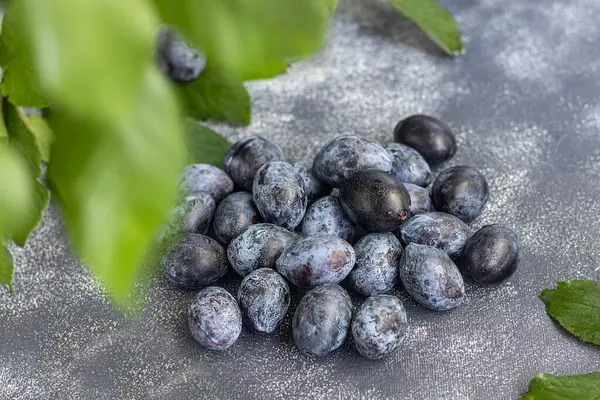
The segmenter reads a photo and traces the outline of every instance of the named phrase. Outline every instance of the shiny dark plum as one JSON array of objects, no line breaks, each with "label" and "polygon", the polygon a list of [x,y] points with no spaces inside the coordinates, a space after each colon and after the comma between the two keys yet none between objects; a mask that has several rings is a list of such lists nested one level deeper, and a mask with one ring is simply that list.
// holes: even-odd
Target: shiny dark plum
[{"label": "shiny dark plum", "polygon": [[189,288],[196,288],[213,284],[225,275],[227,271],[227,260],[225,251],[221,245],[213,239],[207,236],[191,233],[185,233],[178,238],[173,247],[163,257],[161,262],[164,274],[167,279],[178,286]]},{"label": "shiny dark plum", "polygon": [[435,247],[447,253],[452,259],[456,260],[459,258],[465,244],[472,234],[472,230],[461,220],[449,214],[438,212],[428,212],[416,215],[408,219],[400,228],[399,232],[401,241],[405,245],[413,243],[431,246]]},{"label": "shiny dark plum", "polygon": [[407,326],[407,317],[405,309],[401,301],[397,297],[390,295],[376,295],[366,299],[361,305],[352,320],[351,329],[355,347],[361,356],[375,360],[384,358],[398,348],[403,341]]},{"label": "shiny dark plum", "polygon": [[466,166],[455,166],[442,171],[437,177],[434,182],[431,191],[431,195],[434,207],[438,211],[442,211],[453,215],[468,223],[481,214],[489,197],[489,187],[486,179],[479,171],[474,168]]},{"label": "shiny dark plum", "polygon": [[318,234],[327,234],[339,237],[349,242],[352,240],[355,231],[354,224],[345,214],[336,197],[326,196],[313,203],[308,209],[302,222],[302,234],[308,236]]},{"label": "shiny dark plum", "polygon": [[411,201],[410,210],[410,216],[422,213],[427,212],[433,211],[433,208],[430,194],[428,189],[414,184],[408,183],[403,183],[410,196]]},{"label": "shiny dark plum", "polygon": [[337,237],[329,235],[316,235],[299,238],[286,248],[276,262],[277,271],[296,286],[303,288],[311,288],[324,284],[336,284],[340,282],[349,274],[355,263],[355,251],[349,243]]},{"label": "shiny dark plum", "polygon": [[459,270],[445,252],[433,247],[411,243],[404,250],[399,269],[399,276],[404,288],[418,303],[432,310],[447,310],[457,307],[462,303],[465,293],[464,282]]},{"label": "shiny dark plum", "polygon": [[216,207],[216,203],[212,196],[206,192],[197,192],[192,195],[187,196],[181,204],[175,208],[173,218],[179,225],[179,231],[184,232],[197,233],[206,235],[211,225]]},{"label": "shiny dark plum", "polygon": [[238,338],[242,330],[242,316],[241,311],[236,301],[232,295],[223,288],[213,286],[204,289],[197,294],[190,306],[188,312],[188,324],[193,337],[197,342],[208,349],[222,351],[227,349],[233,345]]},{"label": "shiny dark plum", "polygon": [[402,252],[402,246],[396,237],[390,232],[383,233],[372,233],[365,236],[357,242],[354,247],[356,255],[356,260],[355,265],[348,277],[349,282],[355,291],[366,296],[385,293],[391,291],[397,281],[397,272]]},{"label": "shiny dark plum", "polygon": [[255,176],[253,186],[253,198],[257,208],[265,220],[288,229],[294,229],[302,220],[306,211],[307,203],[307,197],[303,179],[295,168],[291,165],[282,161],[273,161],[265,164],[258,170]]},{"label": "shiny dark plum", "polygon": [[429,164],[418,151],[406,145],[398,143],[392,143],[386,146],[386,150],[390,153],[393,159],[393,166],[391,172],[402,182],[411,183],[423,187],[427,186],[432,181],[432,175]]},{"label": "shiny dark plum", "polygon": [[260,214],[256,208],[250,192],[235,192],[225,198],[219,205],[216,210],[213,222],[213,232],[217,240],[223,245],[227,245],[247,227],[262,221]]},{"label": "shiny dark plum", "polygon": [[197,79],[204,70],[207,60],[205,54],[201,51],[190,46],[178,32],[171,28],[163,28],[158,35],[157,52],[156,57],[159,68],[169,77],[174,81],[180,83],[187,83]]},{"label": "shiny dark plum", "polygon": [[340,347],[343,343],[349,331],[352,317],[352,304],[349,296],[345,290],[337,285],[326,284],[315,288],[308,292],[300,301],[294,315],[292,323],[292,332],[295,343],[302,353],[319,357],[325,356]]},{"label": "shiny dark plum", "polygon": [[290,302],[290,290],[288,285],[284,278],[274,270],[267,268],[262,268],[254,271],[244,278],[238,290],[238,301],[247,325],[254,331],[258,333],[273,333],[286,315]]},{"label": "shiny dark plum", "polygon": [[285,161],[286,158],[281,147],[265,138],[259,137],[251,137],[236,141],[225,154],[223,164],[225,172],[230,176],[238,190],[242,190],[251,191],[255,174],[261,166],[271,161]]},{"label": "shiny dark plum", "polygon": [[275,268],[277,259],[281,254],[298,236],[298,235],[283,228],[272,224],[260,223],[261,224],[252,225],[243,230],[238,236],[231,241],[227,249],[227,257],[233,269],[243,277],[260,268]]},{"label": "shiny dark plum", "polygon": [[311,161],[305,160],[296,162],[294,166],[301,176],[304,182],[307,195],[308,204],[311,204],[318,199],[325,196],[331,192],[331,188],[327,185],[319,180],[312,170],[313,166],[313,162]]},{"label": "shiny dark plum", "polygon": [[409,194],[403,184],[390,173],[378,170],[364,170],[358,172],[342,183],[340,193],[340,203],[351,220],[356,224],[370,231],[381,232],[396,230],[408,216],[411,203]]},{"label": "shiny dark plum", "polygon": [[222,170],[212,165],[206,164],[193,164],[187,166],[183,172],[183,177],[180,186],[181,190],[185,193],[194,194],[198,192],[205,192],[210,194],[215,200],[218,203],[231,193],[234,188],[233,180]]},{"label": "shiny dark plum", "polygon": [[480,283],[488,284],[501,282],[507,279],[514,274],[520,262],[522,247],[522,243],[518,235],[512,229],[500,224],[486,225],[476,232],[467,242],[463,250],[461,260],[459,264],[463,273]]},{"label": "shiny dark plum", "polygon": [[375,169],[385,171],[391,171],[392,167],[392,157],[379,143],[358,136],[344,135],[335,138],[326,143],[320,151],[315,157],[313,165],[313,172],[320,180],[331,186],[337,187],[344,181],[349,178],[358,171],[369,169]]},{"label": "shiny dark plum", "polygon": [[456,140],[453,132],[446,124],[435,118],[424,115],[413,115],[399,122],[394,130],[394,138],[396,142],[404,144],[413,148],[419,152],[430,165],[438,165],[450,159],[455,155],[457,148]]}]

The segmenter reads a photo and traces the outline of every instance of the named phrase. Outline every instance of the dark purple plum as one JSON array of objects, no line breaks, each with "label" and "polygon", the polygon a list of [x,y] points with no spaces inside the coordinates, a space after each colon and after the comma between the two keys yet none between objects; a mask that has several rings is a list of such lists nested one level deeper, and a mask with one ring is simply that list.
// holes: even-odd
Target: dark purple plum
[{"label": "dark purple plum", "polygon": [[252,190],[254,202],[260,213],[266,221],[283,227],[292,230],[301,222],[306,210],[307,204],[307,197],[303,179],[295,168],[291,165],[282,161],[273,161],[265,164],[258,170],[255,176]]},{"label": "dark purple plum", "polygon": [[290,290],[288,285],[284,278],[275,271],[268,268],[262,268],[254,271],[244,278],[239,288],[238,295],[238,301],[247,325],[254,331],[258,333],[273,333],[286,315],[290,302]]},{"label": "dark purple plum", "polygon": [[252,191],[254,177],[259,168],[268,162],[273,161],[285,161],[286,159],[284,152],[278,145],[262,137],[250,137],[236,141],[225,154],[223,164],[225,172],[230,176],[238,190]]},{"label": "dark purple plum", "polygon": [[187,83],[196,80],[204,70],[207,62],[206,55],[201,51],[191,47],[179,33],[171,28],[163,28],[158,35],[157,52],[156,57],[159,68],[170,78],[174,81],[180,83]]},{"label": "dark purple plum", "polygon": [[418,151],[430,165],[438,165],[450,159],[455,155],[457,148],[456,140],[453,132],[446,124],[435,118],[424,115],[413,115],[399,122],[394,130],[394,136],[395,142],[401,143],[411,147]]},{"label": "dark purple plum", "polygon": [[427,212],[433,211],[433,208],[429,190],[426,188],[409,183],[403,183],[408,192],[411,200],[410,212],[410,216],[422,213]]},{"label": "dark purple plum", "polygon": [[298,235],[283,228],[272,224],[261,223],[248,227],[238,236],[231,241],[227,249],[227,257],[234,270],[243,277],[260,268],[275,268],[277,259],[281,254],[298,236]]},{"label": "dark purple plum", "polygon": [[174,246],[164,255],[161,262],[164,274],[167,279],[178,286],[189,288],[196,288],[209,285],[214,283],[223,277],[227,271],[227,259],[225,251],[221,245],[213,239],[207,236],[191,233],[185,233],[176,239]]},{"label": "dark purple plum", "polygon": [[363,295],[368,296],[390,292],[397,281],[397,273],[398,267],[402,253],[402,246],[396,237],[390,232],[384,233],[372,233],[365,236],[354,246],[356,257],[355,265],[348,277],[349,282],[355,291]]},{"label": "dark purple plum", "polygon": [[345,290],[337,285],[326,284],[310,290],[300,301],[294,315],[292,322],[292,334],[296,345],[300,350],[304,354],[320,357],[327,355],[342,345],[348,333],[352,317],[352,304],[350,298]]},{"label": "dark purple plum", "polygon": [[225,198],[219,205],[216,210],[213,222],[213,232],[217,240],[223,245],[227,245],[246,228],[251,225],[262,222],[262,218],[255,206],[251,193],[247,192],[235,192]]},{"label": "dark purple plum", "polygon": [[307,195],[308,204],[311,204],[318,199],[329,194],[331,192],[331,188],[327,185],[319,180],[312,170],[313,166],[313,162],[311,161],[305,160],[296,162],[294,166],[301,176],[304,182]]},{"label": "dark purple plum", "polygon": [[311,288],[324,284],[336,284],[340,282],[349,274],[355,263],[355,252],[351,245],[342,239],[329,235],[316,235],[299,238],[286,248],[276,262],[277,271],[296,286],[303,288]]},{"label": "dark purple plum", "polygon": [[314,159],[313,171],[317,178],[331,186],[336,187],[359,171],[367,169],[376,169],[388,172],[392,170],[392,159],[390,154],[378,143],[358,136],[345,135],[339,136],[327,142]]},{"label": "dark purple plum", "polygon": [[390,295],[377,295],[368,298],[363,302],[354,316],[351,326],[351,330],[355,347],[361,356],[374,360],[381,359],[387,356],[399,347],[403,341],[407,326],[407,317],[405,309],[401,301],[397,297]]},{"label": "dark purple plum", "polygon": [[340,193],[340,203],[346,213],[354,223],[370,231],[377,232],[393,231],[399,228],[402,223],[408,216],[411,203],[409,194],[403,184],[390,173],[378,170],[361,170],[342,183]]},{"label": "dark purple plum", "polygon": [[241,311],[236,301],[232,295],[223,288],[213,286],[205,288],[197,294],[190,306],[188,312],[188,322],[190,330],[194,339],[203,346],[211,350],[215,350],[220,351],[225,350],[232,346],[238,338],[242,330],[242,316]]},{"label": "dark purple plum", "polygon": [[181,204],[174,209],[174,218],[180,225],[180,231],[183,232],[197,233],[205,235],[207,234],[213,219],[214,214],[216,207],[216,203],[212,196],[206,192],[196,192],[192,195],[187,196]]},{"label": "dark purple plum", "polygon": [[478,283],[487,284],[497,283],[505,280],[514,274],[520,262],[522,247],[522,243],[518,235],[512,229],[500,224],[486,225],[479,230],[466,242],[459,265],[464,274],[472,278]]},{"label": "dark purple plum", "polygon": [[466,166],[455,166],[442,171],[437,177],[434,182],[431,191],[431,195],[434,207],[438,211],[442,211],[453,215],[468,223],[481,214],[489,197],[489,189],[488,184],[485,178],[479,171],[474,168]]},{"label": "dark purple plum", "polygon": [[222,170],[212,165],[206,164],[191,164],[184,169],[182,181],[180,187],[183,192],[193,195],[198,192],[205,192],[210,194],[214,199],[218,203],[231,193],[234,188],[233,180]]},{"label": "dark purple plum", "polygon": [[393,166],[391,172],[396,176],[399,181],[407,183],[411,183],[425,188],[431,182],[432,176],[429,164],[418,151],[406,145],[398,143],[392,143],[386,146],[386,150],[391,154],[393,161]]},{"label": "dark purple plum", "polygon": [[355,229],[353,222],[347,217],[338,201],[336,197],[326,196],[313,203],[308,209],[302,222],[302,234],[308,236],[318,234],[326,234],[339,237],[349,242],[353,239]]},{"label": "dark purple plum", "polygon": [[464,299],[465,291],[463,279],[457,267],[445,252],[430,246],[411,243],[404,250],[399,269],[399,276],[404,288],[418,303],[432,310],[449,310],[459,306]]},{"label": "dark purple plum", "polygon": [[459,258],[465,244],[472,234],[472,230],[461,220],[449,214],[438,212],[428,212],[416,215],[408,219],[400,228],[399,234],[402,244],[406,245],[413,243],[431,246],[435,247],[447,253],[452,259],[456,260]]}]

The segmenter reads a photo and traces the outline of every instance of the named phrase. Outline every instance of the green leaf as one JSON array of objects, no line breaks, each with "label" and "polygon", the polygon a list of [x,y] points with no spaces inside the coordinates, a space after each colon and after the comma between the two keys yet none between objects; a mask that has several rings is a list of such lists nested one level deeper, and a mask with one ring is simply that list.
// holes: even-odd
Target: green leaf
[{"label": "green leaf", "polygon": [[47,123],[41,116],[33,114],[29,115],[20,112],[20,115],[23,122],[34,136],[40,152],[41,160],[49,163],[52,144],[54,140],[54,136]]},{"label": "green leaf", "polygon": [[246,125],[250,124],[251,106],[250,97],[242,81],[232,74],[231,74],[209,62],[207,66],[198,79],[190,83],[175,85],[182,104],[186,107],[188,115],[201,120],[211,120],[217,122],[225,122],[238,125]]},{"label": "green leaf", "polygon": [[49,112],[48,121],[55,135],[48,175],[52,190],[60,204],[71,234],[76,253],[90,266],[120,305],[125,305],[129,300],[138,267],[152,241],[167,218],[169,210],[175,199],[181,171],[186,160],[184,131],[174,95],[169,85],[157,69],[153,67],[146,73],[144,87],[130,120],[126,125],[109,120],[99,121],[53,111]]},{"label": "green leaf", "polygon": [[285,70],[289,60],[308,56],[320,48],[325,38],[332,10],[332,0],[234,0],[225,1],[204,0],[153,0],[164,21],[180,28],[183,35],[195,45],[205,51],[209,60],[224,69],[230,71],[243,80],[270,78]]},{"label": "green leaf", "polygon": [[73,112],[99,119],[126,119],[137,105],[144,81],[143,77],[148,64],[152,62],[158,21],[150,4],[145,0],[89,0],[83,1],[61,0],[21,0],[27,24],[19,29],[30,29],[35,62],[41,73],[42,82],[55,103]]},{"label": "green leaf", "polygon": [[6,248],[0,242],[0,284],[7,285],[13,294],[14,296],[14,288],[12,282],[14,272],[14,268],[12,258],[10,254]]},{"label": "green leaf", "polygon": [[392,5],[417,24],[442,50],[451,55],[458,55],[464,52],[464,44],[456,21],[450,12],[444,8],[435,0],[389,0]]},{"label": "green leaf", "polygon": [[48,105],[48,101],[41,86],[38,70],[35,66],[23,14],[23,9],[20,2],[13,1],[5,12],[2,24],[2,32],[0,36],[0,64],[3,68],[1,89],[4,96],[8,97],[12,103],[24,107],[44,107]]},{"label": "green leaf", "polygon": [[3,230],[3,234],[14,241],[20,246],[24,246],[28,236],[38,225],[42,218],[42,214],[48,203],[49,197],[48,192],[41,183],[37,180],[41,174],[41,158],[39,149],[34,136],[22,120],[21,117],[27,118],[21,109],[20,111],[8,101],[3,101],[2,110],[10,146],[19,153],[22,158],[26,160],[29,171],[28,178],[31,182],[31,186],[33,190],[31,194],[31,207],[26,217],[22,217],[19,224],[15,224],[11,226],[9,231]]},{"label": "green leaf", "polygon": [[569,280],[569,281],[557,283],[557,289],[545,289],[541,292],[540,297],[545,304],[547,313],[559,323],[565,330],[578,337],[585,342],[600,345],[600,283],[590,280]]},{"label": "green leaf", "polygon": [[24,230],[30,225],[30,221],[35,219],[35,206],[34,197],[35,191],[34,180],[31,175],[27,163],[19,153],[5,141],[0,142],[0,187],[2,191],[0,198],[0,238],[6,237],[13,238],[13,237],[20,238]]},{"label": "green leaf", "polygon": [[596,400],[600,399],[600,372],[588,373],[590,374],[567,376],[556,376],[548,374],[539,374],[530,382],[528,392],[520,398],[522,400],[564,400],[568,399],[585,400]]},{"label": "green leaf", "polygon": [[231,146],[231,142],[211,129],[201,125],[198,122],[188,119],[186,124],[187,128],[187,145],[189,157],[189,163],[200,163],[211,164],[220,167],[222,166],[223,158],[225,153]]}]

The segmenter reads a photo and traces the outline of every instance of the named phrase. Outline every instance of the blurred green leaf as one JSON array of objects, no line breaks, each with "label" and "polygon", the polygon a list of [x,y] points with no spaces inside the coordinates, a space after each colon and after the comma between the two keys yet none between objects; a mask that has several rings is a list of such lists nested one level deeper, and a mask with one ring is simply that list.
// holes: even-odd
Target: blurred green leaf
[{"label": "blurred green leaf", "polygon": [[589,373],[589,374],[566,376],[557,376],[542,373],[538,374],[530,381],[528,392],[519,399],[523,400],[565,400],[569,399],[578,400],[596,400],[600,399],[600,372]]},{"label": "blurred green leaf", "polygon": [[26,161],[29,171],[28,178],[31,182],[32,191],[30,209],[26,216],[22,216],[20,223],[12,226],[8,230],[2,230],[3,235],[9,238],[16,242],[19,246],[24,246],[26,240],[29,235],[37,226],[42,218],[42,214],[48,203],[49,196],[48,192],[41,183],[37,180],[41,174],[41,159],[40,152],[33,134],[21,119],[21,115],[25,117],[24,113],[19,111],[14,105],[7,101],[3,101],[2,110],[10,146],[19,153],[22,158]]},{"label": "blurred green leaf", "polygon": [[186,124],[187,128],[187,146],[189,157],[189,163],[200,163],[211,164],[221,168],[223,162],[224,153],[231,147],[231,142],[216,132],[202,125],[195,121],[188,119]]},{"label": "blurred green leaf", "polygon": [[232,74],[231,74],[209,62],[207,66],[198,79],[190,83],[175,85],[182,103],[186,107],[188,115],[201,120],[211,120],[217,122],[225,122],[238,125],[249,125],[251,116],[251,99],[242,81]]},{"label": "blurred green leaf", "polygon": [[[4,118],[4,114],[1,106],[0,109],[0,141],[4,140],[7,141],[8,139],[8,133],[6,129]],[[0,102],[2,102],[2,103],[7,100],[0,97]]]},{"label": "blurred green leaf", "polygon": [[440,5],[436,0],[389,0],[391,4],[412,20],[443,50],[447,53],[454,56],[464,52],[464,44],[456,21],[451,13]]},{"label": "blurred green leaf", "polygon": [[14,295],[14,288],[12,282],[14,272],[14,268],[12,258],[10,254],[6,248],[0,242],[0,284],[7,285]]},{"label": "blurred green leaf", "polygon": [[23,9],[18,2],[13,1],[5,12],[2,24],[2,31],[0,37],[0,64],[3,68],[1,89],[3,94],[9,98],[12,103],[24,107],[42,107],[47,106],[48,102],[40,83],[38,71],[35,67],[23,14]]},{"label": "blurred green leaf", "polygon": [[53,191],[59,202],[70,230],[75,250],[105,284],[117,303],[123,306],[128,300],[140,262],[168,215],[168,211],[175,200],[181,171],[186,160],[184,129],[175,98],[168,84],[156,68],[152,66],[145,74],[144,90],[141,94],[127,124],[79,118],[57,112],[50,112],[48,120],[55,137],[48,174]]},{"label": "blurred green leaf", "polygon": [[36,64],[40,71],[42,82],[54,101],[59,105],[67,107],[69,111],[99,119],[125,119],[134,109],[143,89],[145,69],[153,58],[157,20],[151,5],[145,0],[88,0],[84,1],[62,0],[21,0],[27,24],[19,28],[31,30]]},{"label": "blurred green leaf", "polygon": [[24,113],[20,113],[21,118],[35,138],[40,152],[41,159],[48,163],[50,159],[51,147],[54,140],[54,136],[47,123],[41,116],[33,114],[29,115],[25,115]]},{"label": "blurred green leaf", "polygon": [[285,70],[289,60],[310,55],[320,48],[324,40],[332,12],[332,0],[231,0],[225,1],[203,0],[153,0],[165,22],[176,25],[193,44],[206,52],[208,59],[224,69],[230,71],[243,80],[270,78]]},{"label": "blurred green leaf", "polygon": [[20,153],[5,141],[0,142],[0,189],[3,193],[0,197],[0,238],[20,238],[24,231],[28,229],[33,219],[35,219],[36,205],[34,200],[35,188],[35,182],[30,173],[27,163]]}]

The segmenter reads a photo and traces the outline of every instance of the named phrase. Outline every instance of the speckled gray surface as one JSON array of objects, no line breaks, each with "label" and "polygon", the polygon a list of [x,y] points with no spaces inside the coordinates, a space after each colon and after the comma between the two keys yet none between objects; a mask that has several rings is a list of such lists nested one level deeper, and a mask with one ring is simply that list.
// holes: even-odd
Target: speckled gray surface
[{"label": "speckled gray surface", "polygon": [[292,160],[315,154],[318,146],[334,135],[349,132],[388,142],[395,122],[410,113],[424,112],[439,116],[458,132],[459,150],[451,165],[467,163],[481,170],[489,180],[492,195],[485,212],[473,226],[500,221],[514,227],[523,236],[525,251],[520,270],[504,285],[488,288],[467,285],[468,303],[449,313],[435,313],[418,307],[400,291],[410,321],[403,347],[389,360],[377,363],[359,358],[348,343],[331,357],[317,361],[301,356],[291,343],[289,317],[277,336],[255,336],[245,332],[227,353],[209,353],[194,343],[187,331],[186,308],[195,293],[177,290],[161,281],[152,288],[148,307],[139,320],[129,320],[113,310],[88,273],[71,257],[55,210],[49,210],[43,224],[23,250],[13,250],[16,261],[15,298],[0,290],[0,399],[363,399],[516,399],[536,372],[571,374],[600,370],[600,351],[564,334],[547,316],[536,294],[561,278],[600,278],[600,201],[600,26],[597,22],[600,6],[598,0],[443,0],[461,22],[470,51],[462,58],[444,58],[420,31],[381,1],[342,0],[327,48],[312,61],[296,66],[278,79],[249,85],[255,101],[252,128],[221,128],[231,138],[260,134],[278,141]]}]

